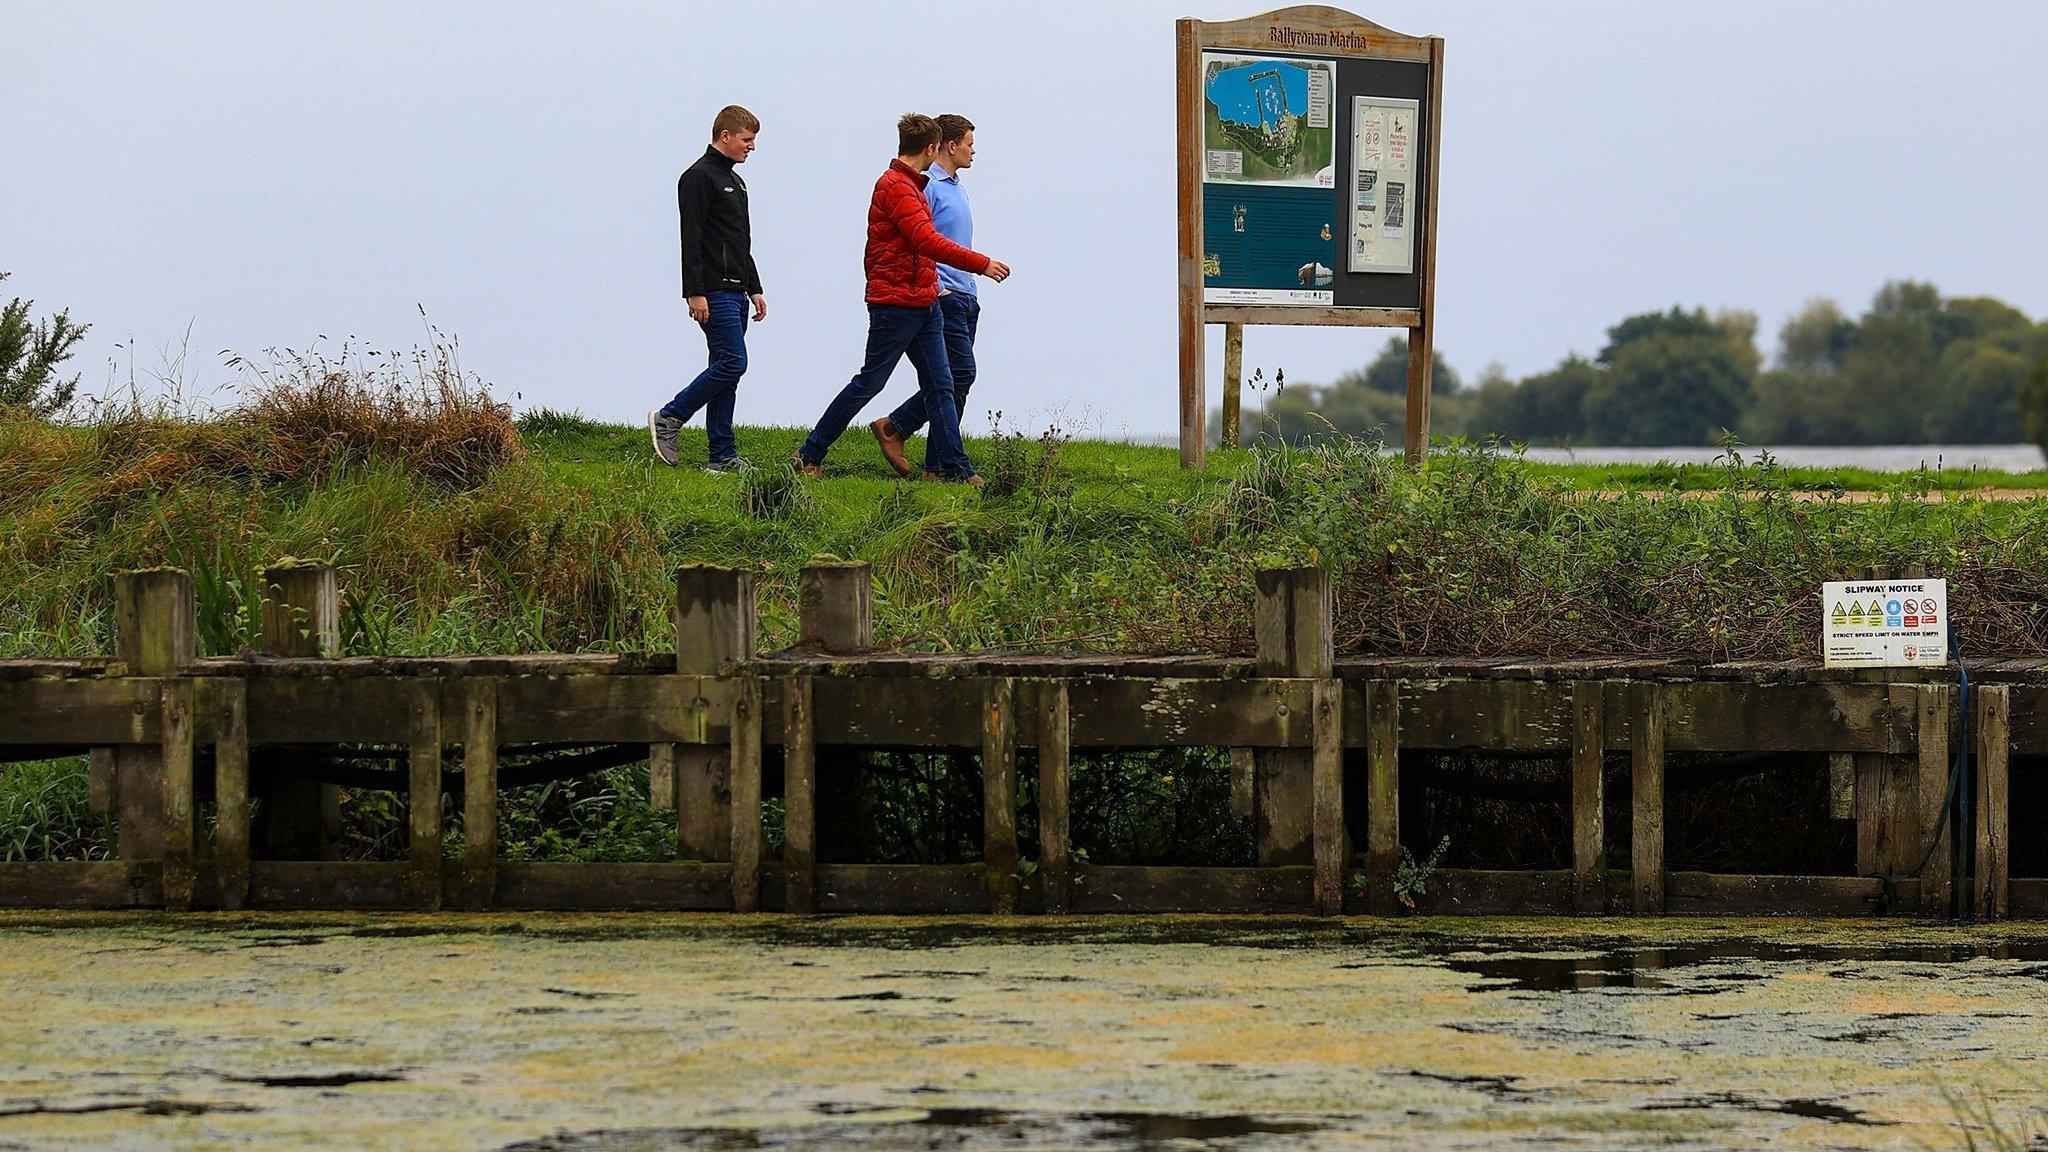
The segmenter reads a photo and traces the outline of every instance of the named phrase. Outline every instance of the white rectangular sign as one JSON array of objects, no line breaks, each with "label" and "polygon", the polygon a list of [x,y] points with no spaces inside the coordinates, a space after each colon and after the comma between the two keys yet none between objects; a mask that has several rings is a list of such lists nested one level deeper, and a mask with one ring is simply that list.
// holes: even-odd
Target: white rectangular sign
[{"label": "white rectangular sign", "polygon": [[1826,667],[1923,667],[1947,664],[1946,638],[1949,621],[1945,579],[1831,582],[1823,583],[1823,654]]},{"label": "white rectangular sign", "polygon": [[1350,155],[1350,186],[1345,190],[1350,221],[1348,268],[1349,272],[1408,273],[1413,270],[1414,241],[1408,218],[1414,210],[1415,152],[1419,122],[1419,101],[1410,99],[1357,96],[1353,102],[1353,137]]}]

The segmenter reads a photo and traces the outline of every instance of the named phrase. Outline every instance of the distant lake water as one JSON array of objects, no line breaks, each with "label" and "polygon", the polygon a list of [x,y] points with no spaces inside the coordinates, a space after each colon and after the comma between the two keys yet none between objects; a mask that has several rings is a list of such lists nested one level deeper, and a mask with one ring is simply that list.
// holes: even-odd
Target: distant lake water
[{"label": "distant lake water", "polygon": [[[2009,472],[2033,471],[2048,465],[2040,448],[2031,444],[1991,445],[1824,446],[1795,445],[1739,448],[1746,461],[1766,450],[1786,467],[1850,467],[1886,472],[1907,472],[1922,468],[1954,471],[1975,469]],[[1531,461],[1565,464],[1712,463],[1723,453],[1715,447],[1587,447],[1583,448],[1529,448],[1526,454]]]}]

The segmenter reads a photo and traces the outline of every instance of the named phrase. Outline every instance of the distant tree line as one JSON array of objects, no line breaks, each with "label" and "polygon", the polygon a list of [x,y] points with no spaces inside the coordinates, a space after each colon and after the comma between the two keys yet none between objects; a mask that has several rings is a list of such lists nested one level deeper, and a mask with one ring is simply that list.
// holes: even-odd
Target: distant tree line
[{"label": "distant tree line", "polygon": [[[1556,366],[1518,381],[1491,367],[1470,387],[1438,357],[1432,372],[1432,424],[1434,432],[1542,445],[1710,445],[1730,430],[1750,444],[2048,443],[2048,325],[1990,297],[1943,297],[1933,285],[1901,280],[1882,287],[1862,316],[1851,320],[1832,300],[1815,299],[1784,323],[1768,363],[1758,347],[1755,313],[1681,308],[1630,316],[1608,329],[1606,344],[1590,359],[1573,353]],[[1247,435],[1258,429],[1299,442],[1332,431],[1361,435],[1402,428],[1406,385],[1406,342],[1396,336],[1371,363],[1326,385],[1291,386],[1265,396],[1262,413],[1247,417]]]}]

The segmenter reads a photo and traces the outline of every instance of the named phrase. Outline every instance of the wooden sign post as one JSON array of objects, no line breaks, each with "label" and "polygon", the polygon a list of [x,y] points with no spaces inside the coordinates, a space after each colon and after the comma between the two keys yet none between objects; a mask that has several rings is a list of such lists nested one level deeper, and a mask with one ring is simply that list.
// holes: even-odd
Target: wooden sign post
[{"label": "wooden sign post", "polygon": [[[1241,325],[1329,325],[1407,328],[1409,357],[1405,449],[1410,466],[1422,463],[1428,446],[1443,39],[1402,35],[1336,8],[1303,5],[1226,23],[1184,19],[1177,22],[1178,229],[1180,446],[1183,467],[1201,467],[1206,453],[1205,324],[1226,324],[1232,352],[1241,348]],[[1238,442],[1233,381],[1226,379],[1224,444]]]}]

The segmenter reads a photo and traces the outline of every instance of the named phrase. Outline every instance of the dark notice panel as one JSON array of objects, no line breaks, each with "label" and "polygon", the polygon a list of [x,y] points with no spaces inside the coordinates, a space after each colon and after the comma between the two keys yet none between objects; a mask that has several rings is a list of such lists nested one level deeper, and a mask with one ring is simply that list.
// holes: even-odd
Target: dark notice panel
[{"label": "dark notice panel", "polygon": [[1351,193],[1352,101],[1357,96],[1407,98],[1418,100],[1420,111],[1417,134],[1414,219],[1421,224],[1414,237],[1414,270],[1406,274],[1349,272],[1340,234],[1333,290],[1336,307],[1420,308],[1422,304],[1423,255],[1427,229],[1434,217],[1427,198],[1430,187],[1431,149],[1424,144],[1432,139],[1434,108],[1430,105],[1428,64],[1413,62],[1338,58],[1336,72],[1338,133],[1335,144],[1336,187],[1333,191],[1336,221],[1347,222],[1351,217],[1344,199]]}]

